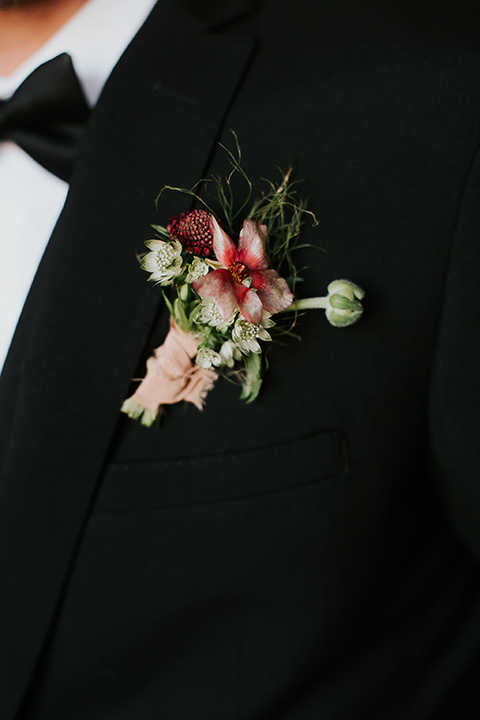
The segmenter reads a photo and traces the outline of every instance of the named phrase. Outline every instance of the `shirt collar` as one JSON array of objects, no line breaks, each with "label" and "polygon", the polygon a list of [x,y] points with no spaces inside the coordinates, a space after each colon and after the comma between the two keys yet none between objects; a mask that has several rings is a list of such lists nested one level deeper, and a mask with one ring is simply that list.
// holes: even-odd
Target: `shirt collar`
[{"label": "shirt collar", "polygon": [[31,72],[38,66],[64,52],[69,53],[88,102],[92,108],[96,103],[105,83],[114,67],[128,45],[145,21],[157,0],[89,0],[71,19],[36,52],[11,75],[7,77],[0,77],[0,98],[8,98]]}]

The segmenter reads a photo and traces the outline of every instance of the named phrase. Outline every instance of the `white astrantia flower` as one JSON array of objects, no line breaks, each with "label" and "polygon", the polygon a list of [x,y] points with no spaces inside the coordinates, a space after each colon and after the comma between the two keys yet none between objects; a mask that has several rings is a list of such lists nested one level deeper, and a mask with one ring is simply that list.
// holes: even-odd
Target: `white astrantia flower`
[{"label": "white astrantia flower", "polygon": [[142,259],[141,264],[142,269],[151,273],[149,280],[157,282],[163,285],[169,285],[182,271],[182,245],[176,240],[169,242],[158,240],[150,240],[145,243],[151,252],[147,253]]},{"label": "white astrantia flower", "polygon": [[228,320],[224,320],[218,308],[216,299],[212,297],[204,299],[201,304],[198,312],[194,321],[213,327],[223,333],[232,323],[235,317],[234,313]]},{"label": "white astrantia flower", "polygon": [[196,365],[204,369],[208,369],[214,366],[217,367],[221,365],[222,359],[220,355],[212,349],[204,347],[200,347],[198,351],[196,357]]},{"label": "white astrantia flower", "polygon": [[186,283],[191,283],[206,275],[209,271],[209,267],[206,262],[197,256],[194,256],[188,268],[188,273],[186,279]]},{"label": "white astrantia flower", "polygon": [[271,341],[271,337],[264,326],[265,323],[270,328],[274,323],[269,318],[265,318],[259,326],[251,323],[241,316],[239,316],[232,330],[232,339],[242,353],[247,354],[251,352],[256,353],[261,353],[261,347],[257,340]]}]

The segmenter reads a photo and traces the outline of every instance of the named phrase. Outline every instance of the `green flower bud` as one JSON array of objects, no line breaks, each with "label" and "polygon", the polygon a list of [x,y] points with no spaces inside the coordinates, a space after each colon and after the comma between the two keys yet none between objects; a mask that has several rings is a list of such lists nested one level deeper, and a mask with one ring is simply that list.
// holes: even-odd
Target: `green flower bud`
[{"label": "green flower bud", "polygon": [[328,289],[326,313],[327,320],[335,327],[345,327],[353,324],[359,320],[363,312],[363,307],[360,301],[364,298],[365,294],[362,288],[355,284],[347,280],[336,280],[328,285]]}]

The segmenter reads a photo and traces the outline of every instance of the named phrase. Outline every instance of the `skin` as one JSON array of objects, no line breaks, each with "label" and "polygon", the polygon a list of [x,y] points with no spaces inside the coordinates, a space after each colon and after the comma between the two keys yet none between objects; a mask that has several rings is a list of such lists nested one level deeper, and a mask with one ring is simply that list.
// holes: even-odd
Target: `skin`
[{"label": "skin", "polygon": [[58,31],[88,0],[0,0],[0,76],[7,76],[12,73]]}]

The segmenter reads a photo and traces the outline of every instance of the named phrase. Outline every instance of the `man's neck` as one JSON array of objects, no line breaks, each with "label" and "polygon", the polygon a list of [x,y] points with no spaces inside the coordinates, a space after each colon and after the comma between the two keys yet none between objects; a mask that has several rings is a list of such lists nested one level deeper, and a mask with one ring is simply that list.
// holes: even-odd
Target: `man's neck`
[{"label": "man's neck", "polygon": [[88,0],[43,0],[43,1],[24,3],[8,7],[0,8],[0,76],[9,76],[58,31]]}]

